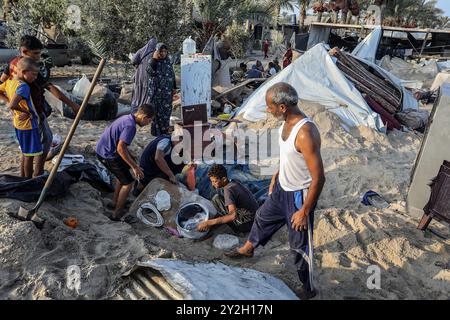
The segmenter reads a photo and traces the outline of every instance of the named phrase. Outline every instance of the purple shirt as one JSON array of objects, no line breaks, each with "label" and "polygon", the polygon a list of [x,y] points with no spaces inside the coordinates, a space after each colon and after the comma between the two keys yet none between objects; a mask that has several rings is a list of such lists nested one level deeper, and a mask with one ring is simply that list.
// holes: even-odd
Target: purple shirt
[{"label": "purple shirt", "polygon": [[122,116],[114,121],[110,126],[106,128],[96,145],[96,153],[103,158],[108,159],[114,159],[117,155],[117,147],[120,139],[128,145],[132,143],[136,133],[136,121],[134,115],[131,114]]}]

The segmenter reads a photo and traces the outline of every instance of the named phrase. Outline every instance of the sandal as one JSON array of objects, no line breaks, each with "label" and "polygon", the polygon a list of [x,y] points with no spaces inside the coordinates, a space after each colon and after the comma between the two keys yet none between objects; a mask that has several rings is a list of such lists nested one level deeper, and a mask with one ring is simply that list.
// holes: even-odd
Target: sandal
[{"label": "sandal", "polygon": [[225,252],[224,251],[224,255],[227,257],[234,259],[249,258],[253,257],[253,252],[242,253],[237,250],[239,249],[236,249],[231,251]]}]

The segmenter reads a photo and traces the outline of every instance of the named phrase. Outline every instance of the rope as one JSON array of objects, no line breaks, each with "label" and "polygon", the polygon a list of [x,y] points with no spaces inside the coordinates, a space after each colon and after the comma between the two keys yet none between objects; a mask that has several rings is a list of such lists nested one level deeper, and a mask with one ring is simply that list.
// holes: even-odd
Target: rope
[{"label": "rope", "polygon": [[[137,218],[141,220],[144,224],[155,227],[161,227],[164,223],[164,219],[160,213],[154,205],[150,202],[144,202],[140,204],[139,209],[138,209],[136,214]],[[156,216],[156,222],[151,222],[145,217],[143,213],[143,209],[150,209]]]}]

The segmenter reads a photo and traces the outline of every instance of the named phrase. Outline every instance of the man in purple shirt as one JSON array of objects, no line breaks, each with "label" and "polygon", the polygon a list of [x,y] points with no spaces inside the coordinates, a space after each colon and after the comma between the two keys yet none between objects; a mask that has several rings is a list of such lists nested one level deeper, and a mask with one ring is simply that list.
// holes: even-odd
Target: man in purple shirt
[{"label": "man in purple shirt", "polygon": [[106,128],[96,146],[97,157],[105,166],[117,179],[113,203],[114,211],[111,219],[115,221],[119,221],[122,215],[122,211],[125,205],[126,200],[133,185],[134,179],[130,172],[130,167],[136,179],[140,180],[144,177],[144,173],[128,150],[128,146],[132,143],[136,133],[136,125],[142,127],[150,124],[155,113],[154,106],[147,104],[142,104],[138,109],[136,113],[122,116],[114,121],[110,126]]}]

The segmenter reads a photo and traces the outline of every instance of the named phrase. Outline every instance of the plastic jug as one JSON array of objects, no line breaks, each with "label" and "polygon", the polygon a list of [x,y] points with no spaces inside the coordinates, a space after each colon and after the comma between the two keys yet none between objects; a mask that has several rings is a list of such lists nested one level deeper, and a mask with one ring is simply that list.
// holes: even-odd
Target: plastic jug
[{"label": "plastic jug", "polygon": [[196,52],[196,43],[192,38],[191,40],[191,36],[188,37],[190,38],[186,38],[183,42],[183,55],[188,55],[197,53]]}]

